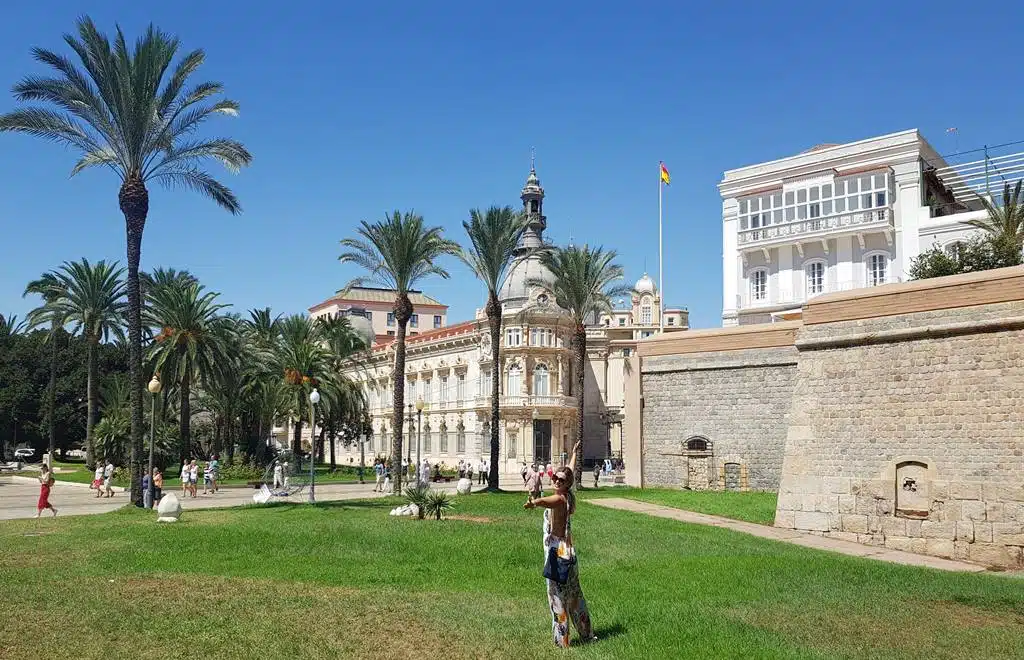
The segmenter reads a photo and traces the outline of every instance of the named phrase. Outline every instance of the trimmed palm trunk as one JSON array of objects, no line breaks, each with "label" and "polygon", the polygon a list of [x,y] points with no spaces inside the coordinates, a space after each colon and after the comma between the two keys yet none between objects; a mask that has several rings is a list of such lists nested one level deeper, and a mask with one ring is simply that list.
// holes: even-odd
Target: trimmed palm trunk
[{"label": "trimmed palm trunk", "polygon": [[190,433],[190,419],[191,415],[190,402],[191,380],[186,357],[185,371],[182,376],[179,391],[180,398],[179,405],[179,434],[182,445],[182,460],[191,460],[192,448]]},{"label": "trimmed palm trunk", "polygon": [[143,381],[141,327],[141,293],[139,273],[142,239],[149,206],[148,190],[138,173],[133,173],[122,185],[119,192],[119,205],[126,221],[127,255],[128,268],[127,279],[129,356],[130,446],[131,501],[138,506],[142,505],[141,481],[142,477],[143,433]]},{"label": "trimmed palm trunk", "polygon": [[582,488],[582,473],[583,469],[582,458],[582,453],[584,433],[584,408],[585,404],[584,393],[586,349],[586,330],[582,324],[577,324],[572,341],[573,347],[574,374],[577,403],[577,415],[576,424],[577,430],[576,439],[580,448],[574,458],[576,468],[574,478],[578,488]]},{"label": "trimmed palm trunk", "polygon": [[292,450],[297,464],[297,469],[302,470],[302,458],[301,454],[302,450],[301,441],[301,436],[303,425],[302,417],[300,414],[295,421],[293,432]]},{"label": "trimmed palm trunk", "polygon": [[499,477],[498,464],[499,460],[500,386],[500,350],[502,315],[502,306],[495,292],[490,291],[486,311],[488,317],[492,356],[491,385],[490,461],[488,479],[488,491],[499,491]]},{"label": "trimmed palm trunk", "polygon": [[[336,471],[336,465],[335,448],[336,436],[332,430],[329,438],[330,444],[330,469],[332,473]],[[323,435],[323,431],[321,431],[322,437]]]},{"label": "trimmed palm trunk", "polygon": [[[50,460],[52,465],[56,444],[55,403],[56,378],[58,358],[58,345],[57,323],[55,319],[51,322],[50,341],[51,345],[50,364],[50,370],[47,395],[49,449]],[[94,469],[90,460],[90,449],[87,440],[87,464],[90,470]]]},{"label": "trimmed palm trunk", "polygon": [[393,406],[393,418],[392,423],[393,435],[392,461],[394,476],[394,492],[402,493],[402,477],[401,472],[403,440],[403,423],[405,375],[405,349],[406,329],[413,310],[411,302],[406,294],[400,293],[396,299],[394,311],[397,324],[394,381]]},{"label": "trimmed palm trunk", "polygon": [[86,336],[87,352],[87,411],[86,430],[87,464],[89,460],[89,455],[93,453],[94,435],[94,428],[97,422],[98,400],[97,367],[97,353],[98,337]]}]

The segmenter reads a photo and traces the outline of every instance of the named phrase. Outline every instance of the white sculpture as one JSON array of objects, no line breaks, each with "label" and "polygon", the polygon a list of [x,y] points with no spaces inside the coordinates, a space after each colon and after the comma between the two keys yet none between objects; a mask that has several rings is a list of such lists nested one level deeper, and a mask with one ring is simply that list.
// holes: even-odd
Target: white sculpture
[{"label": "white sculpture", "polygon": [[399,506],[390,511],[390,516],[418,516],[419,510],[418,506],[414,504],[408,504],[406,505]]},{"label": "white sculpture", "polygon": [[157,522],[177,522],[181,514],[182,508],[178,499],[173,493],[167,493],[161,499],[157,507],[158,515]]},{"label": "white sculpture", "polygon": [[468,478],[464,477],[458,481],[456,490],[459,495],[466,495],[470,494],[472,487],[472,481]]},{"label": "white sculpture", "polygon": [[264,504],[268,502],[272,497],[272,493],[265,483],[263,484],[260,489],[253,495],[253,499],[256,504]]}]

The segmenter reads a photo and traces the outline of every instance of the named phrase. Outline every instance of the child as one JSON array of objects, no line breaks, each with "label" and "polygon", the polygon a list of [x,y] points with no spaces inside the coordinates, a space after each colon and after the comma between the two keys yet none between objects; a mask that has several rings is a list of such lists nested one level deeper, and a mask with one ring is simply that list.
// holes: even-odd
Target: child
[{"label": "child", "polygon": [[96,498],[100,498],[102,495],[102,488],[104,471],[104,467],[102,461],[97,461],[92,486],[96,491]]},{"label": "child", "polygon": [[57,510],[49,501],[49,496],[54,479],[48,466],[44,462],[39,479],[41,485],[40,490],[40,494],[37,505],[37,512],[34,518],[39,518],[44,509],[51,509],[53,516],[57,516]]}]

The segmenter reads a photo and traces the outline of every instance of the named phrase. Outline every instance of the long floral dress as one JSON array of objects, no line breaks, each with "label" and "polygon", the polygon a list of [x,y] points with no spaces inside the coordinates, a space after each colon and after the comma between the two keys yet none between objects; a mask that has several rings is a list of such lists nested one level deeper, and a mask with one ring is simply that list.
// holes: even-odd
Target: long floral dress
[{"label": "long floral dress", "polygon": [[[567,583],[561,584],[546,578],[548,599],[552,618],[552,631],[554,644],[562,648],[568,648],[570,639],[569,622],[570,618],[581,639],[589,642],[593,637],[592,625],[584,596],[579,582],[578,559],[570,567]],[[558,548],[559,555],[565,558],[569,555],[574,555],[576,550],[572,547],[571,518],[567,511],[566,522],[566,536],[569,542],[552,534],[550,510],[546,508],[544,512],[543,533],[544,554],[545,560],[550,547]]]}]

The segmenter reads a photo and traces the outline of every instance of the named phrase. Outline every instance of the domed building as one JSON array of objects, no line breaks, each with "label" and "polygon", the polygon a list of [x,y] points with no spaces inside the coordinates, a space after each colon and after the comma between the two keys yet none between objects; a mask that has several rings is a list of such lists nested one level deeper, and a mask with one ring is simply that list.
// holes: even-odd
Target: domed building
[{"label": "domed building", "polygon": [[[476,464],[490,455],[490,405],[493,368],[500,369],[500,472],[518,475],[522,462],[559,463],[575,442],[577,405],[570,345],[571,323],[544,288],[529,284],[552,277],[530,250],[543,244],[547,221],[543,207],[546,194],[533,165],[519,196],[530,223],[517,250],[518,261],[498,293],[503,305],[501,365],[493,366],[487,317],[481,308],[472,320],[425,330],[411,327],[406,341],[405,452],[411,463],[418,457],[454,466],[461,460]],[[620,456],[625,362],[639,340],[658,331],[660,299],[654,281],[646,273],[637,283],[628,308],[622,300],[613,313],[596,320],[588,330],[587,388],[585,405],[584,458],[590,460]],[[389,454],[393,435],[392,419],[394,346],[391,336],[378,333],[369,361],[347,374],[364,385],[372,414],[372,435],[363,439],[365,460]],[[335,450],[342,464],[359,464],[360,444],[338,441]],[[360,309],[322,303],[311,308],[311,314],[358,314]],[[666,310],[667,329],[686,330],[686,310]],[[447,308],[419,291],[413,302],[427,312]],[[275,432],[284,442],[285,428]]]}]

